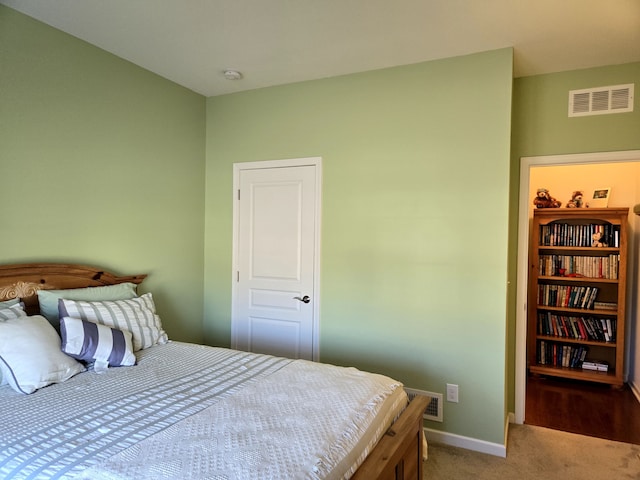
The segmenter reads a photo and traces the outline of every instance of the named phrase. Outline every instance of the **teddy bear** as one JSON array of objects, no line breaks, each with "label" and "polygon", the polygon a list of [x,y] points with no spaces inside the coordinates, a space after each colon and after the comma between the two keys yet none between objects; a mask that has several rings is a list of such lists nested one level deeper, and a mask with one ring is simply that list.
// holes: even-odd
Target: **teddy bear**
[{"label": "teddy bear", "polygon": [[581,191],[574,191],[571,198],[567,203],[566,207],[569,208],[581,208],[583,205],[583,192]]},{"label": "teddy bear", "polygon": [[607,243],[601,240],[603,235],[602,232],[598,231],[599,232],[595,232],[592,236],[592,247],[607,247]]},{"label": "teddy bear", "polygon": [[561,206],[561,202],[560,202],[550,195],[548,190],[544,188],[539,188],[533,201],[536,208],[558,208]]}]

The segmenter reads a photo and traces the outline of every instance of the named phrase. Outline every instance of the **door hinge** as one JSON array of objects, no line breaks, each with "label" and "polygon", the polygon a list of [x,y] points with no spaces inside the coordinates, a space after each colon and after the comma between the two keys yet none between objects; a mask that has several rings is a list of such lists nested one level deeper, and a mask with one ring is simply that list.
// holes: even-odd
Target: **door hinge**
[{"label": "door hinge", "polygon": [[237,200],[240,200],[240,189],[238,189],[237,194]]},{"label": "door hinge", "polygon": [[239,282],[239,271],[237,271],[237,282]]}]

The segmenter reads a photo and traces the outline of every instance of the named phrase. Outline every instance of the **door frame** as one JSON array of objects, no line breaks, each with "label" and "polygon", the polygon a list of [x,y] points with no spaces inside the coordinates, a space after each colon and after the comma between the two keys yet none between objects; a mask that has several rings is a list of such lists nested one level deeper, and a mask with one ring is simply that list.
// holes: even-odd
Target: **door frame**
[{"label": "door frame", "polygon": [[516,305],[516,339],[515,362],[515,424],[523,424],[525,420],[526,378],[527,374],[526,355],[528,260],[530,227],[529,216],[529,194],[530,172],[531,167],[540,166],[554,166],[638,161],[640,157],[640,150],[620,151],[525,157],[520,157],[520,174],[518,220],[517,278]]},{"label": "door frame", "polygon": [[319,348],[320,302],[320,255],[322,191],[322,157],[306,157],[300,158],[233,163],[233,226],[232,269],[231,273],[232,289],[231,324],[231,346],[235,349],[235,341],[237,324],[236,320],[237,310],[237,288],[238,254],[239,232],[240,212],[237,193],[240,186],[240,173],[244,170],[269,169],[308,166],[314,166],[316,173],[315,187],[316,191],[316,207],[313,221],[314,227],[314,238],[313,261],[314,269],[312,299],[313,318],[312,331],[312,361],[320,361]]}]

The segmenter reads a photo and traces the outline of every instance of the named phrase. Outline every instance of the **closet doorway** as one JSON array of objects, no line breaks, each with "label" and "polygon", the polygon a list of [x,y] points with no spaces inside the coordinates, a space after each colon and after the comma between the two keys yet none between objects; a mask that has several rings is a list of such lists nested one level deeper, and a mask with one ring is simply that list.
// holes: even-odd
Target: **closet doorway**
[{"label": "closet doorway", "polygon": [[[515,423],[525,423],[525,408],[527,396],[526,388],[527,382],[526,345],[528,262],[530,212],[532,208],[532,199],[531,190],[540,187],[549,188],[550,193],[565,204],[569,197],[565,198],[566,192],[556,191],[546,185],[532,185],[532,177],[536,177],[534,169],[551,167],[563,167],[575,173],[588,166],[603,166],[630,162],[633,167],[640,169],[640,151],[631,151],[609,152],[586,154],[526,157],[521,158],[520,171],[517,278],[515,397]],[[629,288],[628,297],[632,303],[628,307],[628,319],[635,319],[638,314],[637,300],[638,296],[638,238],[640,217],[630,215],[630,230],[632,237],[629,247]],[[636,397],[640,399],[640,355],[638,351],[640,347],[640,327],[631,327],[627,334],[627,354],[625,371],[634,375],[628,379]],[[634,192],[632,200],[626,199],[631,211],[635,204],[640,204],[640,179],[632,179]],[[574,190],[587,187],[576,184]],[[587,191],[584,196],[588,199],[591,193]],[[627,323],[635,325],[635,320]],[[573,180],[566,183],[573,185]]]}]

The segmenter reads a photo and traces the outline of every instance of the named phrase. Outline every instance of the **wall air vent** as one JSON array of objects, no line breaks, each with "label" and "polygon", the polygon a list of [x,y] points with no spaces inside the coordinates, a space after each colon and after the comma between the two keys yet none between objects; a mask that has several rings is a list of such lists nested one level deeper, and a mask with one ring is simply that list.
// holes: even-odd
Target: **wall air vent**
[{"label": "wall air vent", "polygon": [[629,112],[633,112],[634,100],[634,84],[619,85],[578,90],[569,91],[569,103],[568,116],[571,117],[618,113]]},{"label": "wall air vent", "polygon": [[405,391],[410,399],[411,400],[417,396],[424,396],[430,398],[431,400],[424,412],[423,419],[441,422],[443,422],[443,394],[408,388],[405,387]]}]

